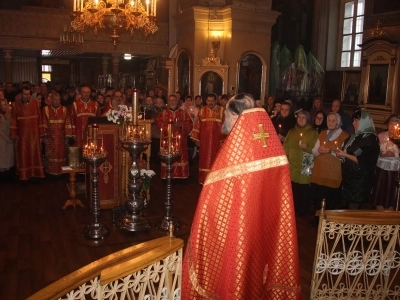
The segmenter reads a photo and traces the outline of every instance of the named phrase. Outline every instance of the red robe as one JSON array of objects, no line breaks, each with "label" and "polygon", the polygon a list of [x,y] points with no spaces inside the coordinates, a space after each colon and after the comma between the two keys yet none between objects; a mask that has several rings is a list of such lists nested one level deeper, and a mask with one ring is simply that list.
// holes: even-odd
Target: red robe
[{"label": "red robe", "polygon": [[51,106],[45,106],[42,111],[42,124],[43,134],[47,137],[45,141],[45,171],[50,174],[56,175],[61,174],[61,167],[66,165],[66,153],[65,146],[66,148],[65,137],[68,136],[72,136],[72,132],[70,124],[70,119],[67,112],[67,108],[63,106],[59,106],[58,108],[54,108]]},{"label": "red robe", "polygon": [[203,184],[210,170],[222,142],[225,136],[221,132],[221,128],[224,121],[224,108],[217,105],[212,110],[207,106],[202,107],[199,112],[196,119],[191,136],[192,140],[200,142],[199,157],[199,176],[198,181]]},{"label": "red robe", "polygon": [[32,99],[27,103],[22,103],[21,100],[16,100],[12,105],[11,114],[10,137],[19,139],[16,145],[16,159],[17,171],[20,180],[26,180],[32,177],[38,177],[42,178],[45,177],[42,160],[40,140],[40,132],[41,120],[40,103],[37,101]]},{"label": "red robe", "polygon": [[[180,149],[181,157],[177,162],[173,164],[172,171],[172,178],[187,178],[189,175],[188,152],[187,141],[187,136],[193,128],[193,123],[188,113],[182,109],[178,109],[174,111],[168,109],[159,113],[156,119],[157,128],[161,129],[162,128],[164,132],[167,132],[168,122],[169,120],[173,120],[175,124],[177,122],[182,124],[180,133],[181,135]],[[166,179],[166,164],[162,162],[161,167],[161,178]]]},{"label": "red robe", "polygon": [[75,144],[77,147],[81,147],[83,145],[83,141],[87,123],[89,117],[94,117],[99,116],[99,107],[97,102],[93,100],[89,100],[86,104],[83,100],[78,100],[73,103],[71,107],[71,122],[74,128]]},{"label": "red robe", "polygon": [[297,236],[289,166],[285,153],[268,115],[264,109],[256,108],[244,111],[239,117],[231,132],[225,140],[217,156],[201,192],[183,262],[181,300],[204,299],[238,300],[261,299],[278,299],[282,300],[301,299]]}]

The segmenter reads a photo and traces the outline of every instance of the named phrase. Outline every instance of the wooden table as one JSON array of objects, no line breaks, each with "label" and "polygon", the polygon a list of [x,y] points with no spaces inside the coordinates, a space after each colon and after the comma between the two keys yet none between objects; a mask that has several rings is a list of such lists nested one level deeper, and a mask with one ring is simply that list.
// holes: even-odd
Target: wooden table
[{"label": "wooden table", "polygon": [[83,203],[78,199],[74,198],[76,197],[76,173],[85,173],[87,169],[79,168],[69,168],[67,169],[65,168],[61,170],[63,174],[69,174],[70,192],[70,199],[66,201],[63,207],[63,209],[64,209],[69,206],[73,206],[74,210],[76,209],[76,205],[78,205],[82,207],[84,207]]}]

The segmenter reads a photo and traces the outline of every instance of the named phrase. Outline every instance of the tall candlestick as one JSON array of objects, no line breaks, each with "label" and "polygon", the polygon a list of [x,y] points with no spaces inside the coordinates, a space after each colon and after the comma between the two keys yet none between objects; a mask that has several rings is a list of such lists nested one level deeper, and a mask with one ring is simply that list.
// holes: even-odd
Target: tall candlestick
[{"label": "tall candlestick", "polygon": [[132,104],[133,108],[132,111],[133,125],[138,125],[138,89],[134,88],[132,94]]}]

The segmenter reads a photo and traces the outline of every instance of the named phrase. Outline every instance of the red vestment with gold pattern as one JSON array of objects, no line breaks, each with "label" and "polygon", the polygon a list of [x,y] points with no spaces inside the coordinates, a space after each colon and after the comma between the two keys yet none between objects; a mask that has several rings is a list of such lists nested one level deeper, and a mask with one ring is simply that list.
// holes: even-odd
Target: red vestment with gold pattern
[{"label": "red vestment with gold pattern", "polygon": [[199,170],[198,181],[203,184],[215,158],[225,135],[221,133],[221,128],[224,121],[224,108],[217,105],[212,109],[207,106],[202,107],[199,112],[196,119],[191,136],[192,140],[200,142],[199,157]]},{"label": "red vestment with gold pattern", "polygon": [[74,128],[75,145],[79,147],[83,145],[83,141],[87,123],[89,117],[94,117],[99,116],[99,107],[97,102],[93,100],[89,100],[88,102],[85,102],[80,99],[80,100],[74,102],[71,107],[71,122]]},{"label": "red vestment with gold pattern", "polygon": [[44,107],[42,111],[42,125],[43,134],[47,137],[45,140],[45,171],[50,174],[56,175],[61,174],[61,167],[66,165],[66,153],[65,146],[66,148],[65,136],[72,136],[72,129],[70,125],[70,119],[68,115],[68,111],[66,107],[60,105],[59,107],[55,108],[50,105]]},{"label": "red vestment with gold pattern", "polygon": [[20,180],[26,180],[32,177],[37,177],[41,178],[45,177],[42,159],[40,139],[41,114],[40,107],[40,103],[36,100],[32,99],[28,102],[24,103],[20,100],[16,100],[12,105],[11,114],[10,137],[13,138],[18,138],[18,142],[16,144],[16,165]]},{"label": "red vestment with gold pattern", "polygon": [[[180,150],[181,158],[177,162],[172,165],[172,178],[187,178],[189,175],[188,150],[187,143],[187,136],[193,127],[193,123],[189,115],[185,110],[179,109],[173,111],[168,109],[159,113],[156,119],[156,123],[158,128],[163,130],[163,132],[167,132],[168,124],[169,120],[174,121],[173,126],[178,132],[181,136],[180,146]],[[161,178],[166,179],[166,164],[162,162],[161,167]]]},{"label": "red vestment with gold pattern", "polygon": [[258,299],[278,299],[282,300],[301,299],[297,237],[294,208],[288,160],[270,119],[264,109],[257,108],[244,111],[239,117],[231,132],[224,141],[201,191],[183,263],[181,300],[202,299],[241,300]]}]

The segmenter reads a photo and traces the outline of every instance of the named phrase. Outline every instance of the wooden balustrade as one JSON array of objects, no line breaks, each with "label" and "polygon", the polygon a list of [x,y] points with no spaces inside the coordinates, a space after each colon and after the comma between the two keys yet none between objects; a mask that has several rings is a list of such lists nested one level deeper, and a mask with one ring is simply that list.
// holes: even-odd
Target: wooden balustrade
[{"label": "wooden balustrade", "polygon": [[162,237],[121,250],[91,263],[51,284],[28,298],[28,300],[71,299],[132,299],[133,294],[135,299],[142,299],[150,297],[154,299],[172,299],[180,295],[183,240],[172,237]]}]

